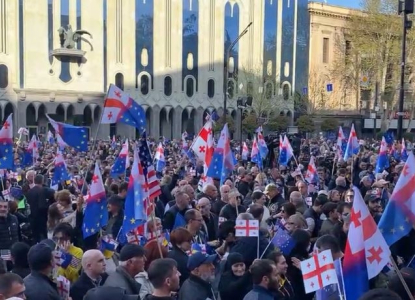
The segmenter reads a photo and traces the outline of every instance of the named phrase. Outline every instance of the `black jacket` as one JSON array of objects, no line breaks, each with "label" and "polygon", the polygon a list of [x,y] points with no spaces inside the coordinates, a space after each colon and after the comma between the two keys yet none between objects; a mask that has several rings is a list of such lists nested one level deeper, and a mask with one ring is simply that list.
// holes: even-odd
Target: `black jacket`
[{"label": "black jacket", "polygon": [[207,239],[207,241],[212,241],[217,239],[219,225],[218,222],[218,216],[211,213],[210,212],[209,218],[205,216],[203,216],[203,218],[205,222],[207,230],[207,233],[204,226],[202,226],[202,230],[206,233]]},{"label": "black jacket", "polygon": [[54,191],[49,188],[41,186],[35,186],[27,192],[26,197],[31,209],[31,215],[29,216],[29,220],[32,230],[34,242],[39,242],[42,240],[47,238],[47,229],[48,209],[50,205],[54,202]]},{"label": "black jacket", "polygon": [[239,277],[235,276],[231,270],[224,272],[220,279],[219,286],[218,290],[219,290],[221,300],[243,300],[244,296],[252,289],[252,281],[250,272],[246,272],[243,276]]},{"label": "black jacket", "polygon": [[213,292],[211,285],[207,282],[196,276],[191,274],[187,280],[183,284],[179,292],[179,300],[199,300],[214,299]]},{"label": "black jacket", "polygon": [[[237,241],[233,247],[231,248],[229,253],[239,253],[243,256],[247,270],[250,267],[254,260],[258,258],[257,255],[257,249],[258,237],[240,237]],[[259,233],[259,256],[261,257],[262,253],[266,250],[263,257],[267,257],[269,253],[271,253],[274,249],[274,245],[271,243],[268,247],[269,241],[261,231]]]},{"label": "black jacket", "polygon": [[179,210],[179,207],[175,205],[174,205],[165,213],[163,223],[163,228],[170,231],[174,229],[173,228],[175,223],[176,216],[178,213],[182,215],[184,220],[184,218],[185,212],[189,209],[187,208],[183,209],[185,210]]},{"label": "black jacket", "polygon": [[246,208],[241,205],[238,206],[238,212],[237,214],[236,208],[229,204],[226,204],[222,209],[219,215],[219,217],[222,217],[226,219],[226,220],[230,220],[235,221],[238,215],[238,214],[246,212]]},{"label": "black jacket", "polygon": [[190,273],[187,267],[188,259],[188,255],[180,249],[177,246],[173,245],[173,249],[169,252],[168,253],[167,257],[173,259],[177,262],[177,268],[181,275],[180,278],[180,286],[182,285],[184,281],[188,278]]},{"label": "black jacket", "polygon": [[107,276],[105,273],[105,277],[100,280],[101,281],[95,282],[90,278],[83,272],[75,283],[71,286],[70,291],[70,297],[74,300],[83,300],[84,297],[87,292],[91,289],[103,285]]},{"label": "black jacket", "polygon": [[38,272],[32,271],[30,275],[29,275],[24,279],[25,289],[26,287],[25,294],[27,300],[61,300],[56,284],[52,281],[46,276]]},{"label": "black jacket", "polygon": [[9,250],[14,243],[19,241],[19,224],[17,219],[15,215],[8,214],[6,218],[0,218],[0,249],[5,249]]}]

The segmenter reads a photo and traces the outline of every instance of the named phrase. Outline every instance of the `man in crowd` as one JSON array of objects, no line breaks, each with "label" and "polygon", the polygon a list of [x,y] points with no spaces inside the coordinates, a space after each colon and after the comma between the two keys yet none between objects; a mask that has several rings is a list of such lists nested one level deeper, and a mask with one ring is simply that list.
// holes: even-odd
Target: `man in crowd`
[{"label": "man in crowd", "polygon": [[148,277],[150,281],[154,288],[152,295],[148,295],[144,300],[174,300],[173,294],[177,292],[179,288],[180,277],[180,273],[177,268],[177,264],[175,260],[167,258],[162,259],[157,259],[153,261],[150,265],[148,269]]}]

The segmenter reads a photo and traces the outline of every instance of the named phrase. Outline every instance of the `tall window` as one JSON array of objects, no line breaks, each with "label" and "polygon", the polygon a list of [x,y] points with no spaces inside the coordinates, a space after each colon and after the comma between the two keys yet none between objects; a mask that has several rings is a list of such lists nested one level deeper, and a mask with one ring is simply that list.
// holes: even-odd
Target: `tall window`
[{"label": "tall window", "polygon": [[8,69],[6,65],[2,64],[0,66],[0,88],[3,88],[1,89],[7,88],[8,84]]},{"label": "tall window", "polygon": [[149,91],[149,77],[146,75],[142,75],[141,77],[141,81],[140,85],[141,89],[141,93],[144,95],[147,95]]},{"label": "tall window", "polygon": [[329,63],[329,38],[323,38],[323,63]]},{"label": "tall window", "polygon": [[346,39],[345,44],[345,56],[348,57],[350,56],[351,52],[351,41],[347,41]]},{"label": "tall window", "polygon": [[215,93],[215,81],[212,79],[211,78],[208,82],[208,96],[209,98],[213,98]]},{"label": "tall window", "polygon": [[269,81],[266,85],[266,88],[265,93],[266,99],[270,99],[272,98],[273,90],[272,84]]},{"label": "tall window", "polygon": [[229,79],[228,86],[228,98],[231,99],[234,97],[235,91],[235,86],[234,81],[230,80]]},{"label": "tall window", "polygon": [[172,92],[172,78],[170,76],[166,76],[164,80],[164,94],[167,96],[171,96]]},{"label": "tall window", "polygon": [[283,87],[283,98],[284,100],[288,100],[290,96],[290,88],[288,84],[284,84]]},{"label": "tall window", "polygon": [[117,73],[115,77],[115,84],[119,89],[124,90],[124,77],[122,73]]},{"label": "tall window", "polygon": [[187,97],[191,98],[193,96],[194,92],[194,82],[193,78],[187,78],[186,83],[186,93]]}]

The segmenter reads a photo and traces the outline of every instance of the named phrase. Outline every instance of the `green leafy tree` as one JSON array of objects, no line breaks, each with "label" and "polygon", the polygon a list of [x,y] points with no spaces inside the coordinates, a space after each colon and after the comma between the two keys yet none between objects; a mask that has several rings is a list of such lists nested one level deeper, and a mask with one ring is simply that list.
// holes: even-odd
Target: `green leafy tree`
[{"label": "green leafy tree", "polygon": [[327,118],[329,119],[325,119],[322,121],[321,128],[322,131],[334,131],[339,127],[339,123],[337,119],[331,118]]},{"label": "green leafy tree", "polygon": [[264,125],[268,130],[273,131],[286,131],[289,125],[290,120],[288,117],[284,116],[275,116],[277,117],[272,117],[266,125]]},{"label": "green leafy tree", "polygon": [[[224,125],[223,118],[221,118],[216,122],[214,123],[213,128],[214,132],[219,134],[223,128]],[[228,115],[226,118],[226,123],[228,124],[228,128],[230,133],[234,133],[235,129],[235,123],[232,117]]]},{"label": "green leafy tree", "polygon": [[246,134],[250,134],[254,132],[258,126],[257,121],[257,117],[255,113],[253,112],[249,112],[244,114],[244,117],[242,121],[242,131]]},{"label": "green leafy tree", "polygon": [[309,133],[314,132],[315,128],[314,124],[313,119],[310,115],[302,115],[304,116],[300,116],[297,120],[297,125],[300,132],[305,133]]}]

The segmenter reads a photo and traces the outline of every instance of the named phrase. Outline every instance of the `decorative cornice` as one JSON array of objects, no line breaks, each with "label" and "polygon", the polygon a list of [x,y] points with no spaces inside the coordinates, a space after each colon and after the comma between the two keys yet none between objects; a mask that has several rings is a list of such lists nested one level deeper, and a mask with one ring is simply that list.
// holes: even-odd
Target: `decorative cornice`
[{"label": "decorative cornice", "polygon": [[337,13],[329,11],[318,10],[311,8],[309,8],[309,11],[310,15],[314,15],[326,17],[331,18],[333,18],[345,20],[349,20],[351,17],[351,15],[349,14],[345,14]]},{"label": "decorative cornice", "polygon": [[[72,96],[76,99],[78,99],[79,95],[79,91],[65,90],[57,90],[55,91],[43,89],[21,89],[15,88],[14,90],[16,94],[24,93],[26,95],[38,95],[50,97],[51,93],[52,92],[53,92],[55,96],[61,95],[68,96]],[[104,99],[106,93],[98,92],[92,92],[82,91],[82,94],[83,98],[100,98]]]}]

